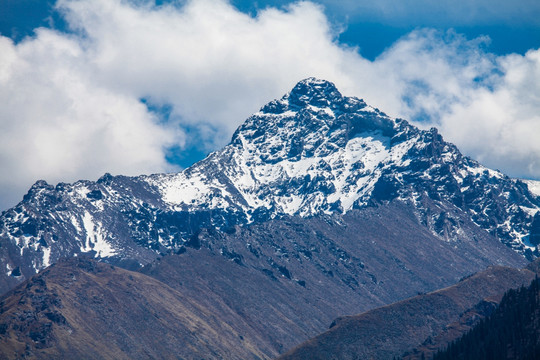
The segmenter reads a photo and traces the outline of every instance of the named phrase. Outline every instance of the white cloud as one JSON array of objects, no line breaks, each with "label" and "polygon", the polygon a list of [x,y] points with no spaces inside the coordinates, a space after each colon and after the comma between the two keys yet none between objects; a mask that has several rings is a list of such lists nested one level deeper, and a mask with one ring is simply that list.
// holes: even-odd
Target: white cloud
[{"label": "white cloud", "polygon": [[469,98],[454,105],[451,110],[441,121],[441,131],[458,144],[464,151],[473,155],[488,166],[499,168],[516,176],[540,178],[540,50],[531,50],[524,56],[512,55],[498,59],[498,67],[503,73],[498,83],[492,91],[482,87],[471,92]]},{"label": "white cloud", "polygon": [[278,93],[288,90],[297,81],[314,73],[336,72],[336,65],[343,56],[343,50],[333,44],[330,27],[320,8],[310,3],[293,4],[287,12],[267,9],[254,18],[240,12],[226,2],[214,0],[189,1],[182,9],[172,6],[139,8],[117,1],[61,1],[60,8],[66,12],[71,23],[83,29],[87,36],[86,46],[92,57],[93,72],[102,85],[115,91],[135,97],[151,97],[154,101],[174,104],[175,113],[186,123],[208,122],[231,133],[242,120]]},{"label": "white cloud", "polygon": [[7,38],[0,38],[0,122],[0,196],[2,205],[13,205],[35,180],[44,178],[51,182],[72,181],[83,178],[95,178],[107,171],[130,174],[170,169],[163,156],[164,147],[176,141],[182,141],[181,133],[176,134],[158,125],[156,120],[137,99],[104,88],[93,82],[87,61],[87,55],[77,42],[63,35],[46,30],[39,30],[35,40],[30,39],[16,46]]},{"label": "white cloud", "polygon": [[[346,95],[356,95],[390,114],[439,125],[448,140],[454,141],[471,155],[480,157],[490,165],[515,174],[540,177],[540,150],[533,136],[538,126],[538,51],[532,51],[524,57],[517,55],[497,58],[482,51],[482,39],[469,41],[453,33],[442,34],[432,31],[415,31],[399,41],[373,62],[363,59],[355,49],[336,43],[336,34],[319,6],[308,2],[296,3],[285,10],[265,9],[254,18],[240,12],[226,2],[219,0],[188,1],[184,6],[153,7],[116,0],[62,0],[57,4],[75,31],[71,36],[41,28],[35,36],[16,45],[0,36],[0,190],[0,208],[15,204],[33,181],[42,178],[54,182],[98,177],[105,172],[133,174],[171,170],[165,159],[166,148],[174,143],[183,146],[186,136],[183,129],[197,128],[208,136],[208,148],[213,149],[226,143],[234,130],[244,119],[266,102],[285,93],[300,79],[313,75],[333,81]],[[172,106],[171,118],[165,123],[140,103],[141,98]],[[476,139],[470,135],[479,131],[484,137]]]}]

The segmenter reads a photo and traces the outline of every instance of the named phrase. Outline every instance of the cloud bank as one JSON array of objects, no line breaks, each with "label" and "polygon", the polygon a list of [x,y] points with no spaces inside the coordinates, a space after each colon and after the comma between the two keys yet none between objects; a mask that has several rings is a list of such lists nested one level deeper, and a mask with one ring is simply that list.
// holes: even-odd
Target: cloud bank
[{"label": "cloud bank", "polygon": [[[69,34],[42,28],[34,36],[16,44],[3,36],[0,40],[0,209],[14,205],[35,180],[44,179],[52,183],[86,178],[94,179],[106,172],[131,175],[176,170],[177,166],[166,161],[169,148],[188,148],[193,138],[206,139],[199,147],[212,151],[227,143],[234,129],[262,105],[288,91],[298,81],[311,75],[333,81],[344,94],[361,97],[391,115],[409,119],[423,127],[438,126],[446,139],[457,144],[465,153],[514,176],[540,177],[540,144],[534,135],[540,133],[540,50],[531,50],[525,56],[515,55],[497,57],[484,51],[486,39],[467,39],[452,32],[442,33],[431,30],[417,30],[404,37],[373,61],[362,58],[357,50],[338,43],[336,28],[329,22],[320,6],[309,2],[295,3],[284,9],[266,8],[253,17],[240,12],[224,0],[187,1],[184,5],[153,6],[145,3],[114,0],[60,0],[57,5],[73,31]],[[166,116],[154,110],[165,105],[171,110]]]}]

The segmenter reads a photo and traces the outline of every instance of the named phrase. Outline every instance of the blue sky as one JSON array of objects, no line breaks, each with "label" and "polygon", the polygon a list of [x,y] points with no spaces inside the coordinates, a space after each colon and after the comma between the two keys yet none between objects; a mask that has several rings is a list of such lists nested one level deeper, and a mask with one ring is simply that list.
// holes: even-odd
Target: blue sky
[{"label": "blue sky", "polygon": [[[325,13],[336,27],[342,27],[342,31],[338,38],[340,42],[359,47],[363,56],[372,60],[401,37],[417,28],[426,27],[442,30],[452,28],[470,38],[488,35],[491,40],[488,49],[495,54],[524,53],[530,49],[540,48],[540,6],[538,1],[499,2],[495,1],[467,1],[468,7],[449,14],[449,8],[459,7],[460,2],[433,2],[426,8],[426,1],[402,1],[403,6],[384,12],[381,5],[380,9],[376,9],[376,2],[356,1],[327,1],[313,1],[324,6]],[[26,36],[31,36],[36,27],[55,27],[65,31],[66,26],[61,16],[54,8],[55,0],[0,0],[0,33],[13,39],[19,41]],[[234,0],[230,2],[240,10],[253,16],[262,9],[269,7],[284,7],[293,1],[277,0],[250,1]],[[481,15],[483,6],[493,8],[493,12]],[[156,4],[175,3],[170,1],[156,1]],[[458,11],[476,14],[468,17]],[[419,11],[420,6],[427,9]],[[394,2],[386,1],[389,5]]]},{"label": "blue sky", "polygon": [[[498,54],[519,53],[524,54],[527,50],[540,47],[540,4],[536,1],[519,1],[515,2],[485,1],[474,0],[465,2],[461,1],[400,1],[401,6],[395,6],[399,2],[384,0],[376,2],[370,1],[314,1],[325,7],[325,13],[336,26],[343,26],[343,31],[338,38],[340,42],[359,47],[363,56],[372,60],[401,37],[418,28],[426,27],[444,30],[452,28],[470,38],[490,36],[489,51]],[[291,1],[232,1],[242,11],[254,14],[260,9],[270,6],[284,6]],[[484,7],[493,8],[493,12],[485,12]],[[468,16],[464,14],[476,14]]]},{"label": "blue sky", "polygon": [[422,0],[338,1],[320,0],[308,2],[277,1],[201,0],[151,3],[145,0],[69,0],[49,1],[27,0],[0,0],[0,168],[0,210],[16,204],[31,184],[40,178],[52,182],[96,179],[105,172],[130,175],[179,170],[227,143],[236,127],[263,104],[282,95],[303,77],[318,76],[334,82],[345,95],[358,96],[393,116],[407,118],[420,127],[437,126],[446,139],[456,143],[463,152],[512,176],[540,179],[540,68],[540,1],[430,1]]}]

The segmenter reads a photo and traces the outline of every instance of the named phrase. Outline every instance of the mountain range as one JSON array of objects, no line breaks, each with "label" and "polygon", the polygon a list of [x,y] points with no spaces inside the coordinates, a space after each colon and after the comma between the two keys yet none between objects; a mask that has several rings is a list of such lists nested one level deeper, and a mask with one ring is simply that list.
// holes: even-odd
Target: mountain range
[{"label": "mountain range", "polygon": [[[445,141],[436,129],[421,130],[402,119],[394,119],[360,99],[343,96],[330,81],[308,78],[298,83],[288,94],[263,106],[237,129],[228,145],[180,173],[145,175],[135,177],[104,175],[99,180],[53,185],[38,180],[18,205],[1,213],[0,223],[0,293],[4,293],[2,309],[4,332],[21,343],[9,347],[42,354],[61,349],[72,355],[84,348],[31,338],[33,332],[4,314],[25,313],[16,297],[28,291],[47,294],[51,289],[32,290],[37,278],[56,285],[61,277],[53,265],[64,273],[81,262],[97,268],[106,280],[83,282],[97,293],[107,293],[107,284],[116,284],[115,273],[134,280],[122,280],[119,290],[135,281],[157,282],[151,288],[192,307],[181,314],[152,299],[140,298],[147,310],[154,307],[156,316],[196,319],[200,329],[180,320],[175,330],[186,334],[185,343],[196,333],[208,347],[185,353],[184,357],[272,358],[325,330],[339,316],[357,314],[455,284],[463,278],[493,265],[519,269],[540,255],[540,201],[535,182],[517,180],[487,168],[459,152],[456,146]],[[58,340],[57,327],[81,331],[70,312],[84,311],[82,306],[65,314],[55,307],[71,327],[48,317],[39,307],[30,311],[50,327]],[[160,353],[142,352],[150,357],[162,357],[187,344],[172,341]],[[146,334],[151,338],[172,331],[159,321]],[[226,329],[228,338],[211,339],[212,328]],[[103,301],[108,303],[123,296],[133,297],[133,292],[125,290]],[[63,304],[72,302],[78,291],[62,293]],[[246,352],[232,351],[239,346],[238,339],[249,342]],[[96,328],[108,325],[95,310]],[[475,298],[459,308],[460,312],[482,300]],[[500,279],[506,287],[519,286],[520,282]],[[129,346],[112,352],[130,357]],[[120,332],[131,335],[133,328],[126,325]],[[133,341],[110,337],[115,344]],[[72,341],[80,343],[87,333]]]}]

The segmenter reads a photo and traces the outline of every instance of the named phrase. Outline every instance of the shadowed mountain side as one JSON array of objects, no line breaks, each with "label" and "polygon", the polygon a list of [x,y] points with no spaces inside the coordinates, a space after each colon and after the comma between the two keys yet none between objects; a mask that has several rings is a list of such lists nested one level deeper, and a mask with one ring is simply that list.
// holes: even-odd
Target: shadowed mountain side
[{"label": "shadowed mountain side", "polygon": [[402,360],[415,360],[432,359],[435,353],[444,348],[450,343],[459,338],[470,330],[483,319],[489,316],[497,307],[502,298],[503,293],[501,293],[482,300],[478,304],[459,315],[458,320],[445,326],[445,328],[435,336],[430,336],[420,345],[416,346],[411,350],[406,351],[399,359]]},{"label": "shadowed mountain side", "polygon": [[[321,292],[333,304],[342,302],[350,304],[350,300],[339,300],[349,293],[360,297],[359,304],[361,311],[387,304],[413,296],[420,292],[432,291],[455,283],[464,276],[483,270],[492,264],[523,268],[528,262],[500,243],[465,217],[460,217],[460,212],[444,209],[459,222],[462,229],[462,236],[457,241],[446,241],[419,225],[411,205],[398,201],[352,211],[342,216],[326,217],[316,217],[305,219],[294,217],[237,227],[226,233],[207,230],[200,232],[196,240],[198,246],[209,248],[244,266],[261,270],[270,276],[287,278],[293,281],[304,281],[307,289]],[[432,212],[444,210],[431,207]]]},{"label": "shadowed mountain side", "polygon": [[[455,283],[459,278],[485,268],[494,263],[522,267],[526,260],[465,218],[460,218],[460,212],[450,213],[464,230],[459,241],[447,241],[420,226],[411,206],[399,200],[385,205],[377,204],[365,209],[354,210],[342,216],[303,218],[293,217],[231,228],[226,232],[204,229],[191,239],[182,254],[165,256],[141,269],[140,274],[78,257],[50,267],[4,297],[0,313],[1,347],[6,358],[28,357],[43,358],[51,357],[78,358],[92,354],[97,358],[165,358],[169,357],[247,359],[274,357],[325,330],[335,317],[354,314]],[[432,212],[441,209],[429,206]],[[421,343],[423,337],[411,346]]]},{"label": "shadowed mountain side", "polygon": [[[209,308],[215,303],[224,304],[241,316],[261,337],[267,337],[269,346],[278,354],[325,330],[336,317],[349,314],[354,314],[456,283],[462,277],[486,268],[493,262],[522,267],[526,260],[471,223],[463,222],[462,227],[472,235],[459,241],[445,242],[420,226],[410,208],[399,202],[351,212],[342,217],[302,219],[295,217],[235,228],[226,233],[209,230],[202,231],[190,244],[201,250],[187,249],[187,253],[175,256],[168,256],[143,268],[142,272],[155,277]],[[246,326],[242,323],[235,324],[227,322],[241,334]],[[216,308],[221,319],[226,313],[226,309]]]},{"label": "shadowed mountain side", "polygon": [[540,282],[537,277],[528,287],[522,287],[516,290],[512,289],[505,293],[496,310],[485,319],[481,321],[469,332],[458,340],[450,344],[447,349],[436,354],[432,360],[472,359],[477,360],[505,360],[510,359],[533,360],[540,358]]},{"label": "shadowed mountain side", "polygon": [[338,318],[327,331],[295,348],[279,358],[281,360],[304,359],[391,359],[414,347],[444,330],[446,326],[458,320],[461,314],[477,305],[482,299],[502,294],[508,289],[518,287],[531,281],[536,276],[532,271],[501,267],[490,267],[490,268],[465,279],[453,286],[353,316]]},{"label": "shadowed mountain side", "polygon": [[205,249],[199,250],[188,250],[187,254],[167,256],[141,270],[145,274],[152,276],[177,289],[205,308],[212,309],[215,316],[226,322],[240,334],[250,333],[259,339],[264,338],[261,348],[272,348],[270,355],[275,356],[284,351],[299,338],[306,339],[326,328],[329,323],[341,309],[347,309],[344,299],[333,305],[329,299],[336,300],[332,297],[305,287],[284,277],[271,277],[260,271],[239,265]]},{"label": "shadowed mountain side", "polygon": [[[451,343],[457,340],[473,328],[483,320],[490,316],[498,307],[504,294],[502,293],[486,298],[481,301],[473,307],[460,315],[458,320],[446,326],[445,329],[433,337],[429,337],[421,344],[403,354],[402,360],[414,360],[431,359],[438,352],[446,348]],[[527,265],[526,269],[540,275],[540,259],[536,259],[535,261]]]},{"label": "shadowed mountain side", "polygon": [[[48,359],[53,358],[84,359],[213,358],[236,359],[250,359],[269,358],[255,344],[264,342],[249,331],[239,334],[226,321],[237,323],[241,320],[213,312],[181,293],[150,277],[87,259],[73,258],[54,265],[16,288],[1,298],[0,325],[0,359]],[[226,304],[213,304],[224,308]]]}]

